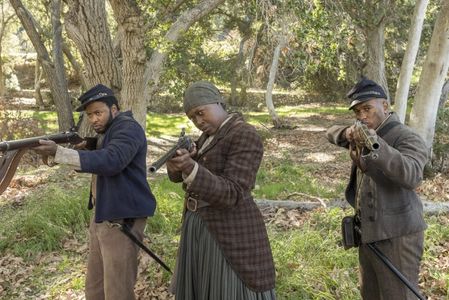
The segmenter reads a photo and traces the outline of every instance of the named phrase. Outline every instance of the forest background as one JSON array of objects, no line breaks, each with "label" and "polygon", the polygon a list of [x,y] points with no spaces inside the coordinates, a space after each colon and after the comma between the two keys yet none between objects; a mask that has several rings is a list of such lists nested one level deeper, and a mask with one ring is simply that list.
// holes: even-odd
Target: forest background
[{"label": "forest background", "polygon": [[[277,275],[277,292],[280,299],[359,299],[357,288],[357,256],[355,251],[344,251],[339,245],[339,224],[341,217],[352,212],[342,201],[350,165],[347,153],[328,144],[324,137],[325,128],[337,123],[351,124],[353,117],[347,109],[346,93],[363,74],[383,85],[400,118],[423,136],[432,154],[424,182],[418,191],[426,202],[428,228],[421,280],[422,292],[431,299],[447,299],[449,288],[449,222],[445,200],[449,201],[447,164],[449,115],[447,100],[449,92],[448,68],[449,60],[449,0],[379,1],[274,0],[130,1],[56,0],[40,1],[0,0],[0,139],[9,140],[69,130],[77,124],[83,137],[91,135],[93,130],[73,110],[81,93],[100,82],[113,88],[120,99],[121,110],[132,109],[139,123],[146,129],[149,140],[149,161],[153,161],[173,144],[182,126],[193,136],[199,134],[182,114],[182,93],[188,84],[197,80],[210,80],[220,87],[230,109],[242,111],[264,139],[265,153],[254,194],[265,217],[275,258]],[[84,258],[87,251],[85,235],[90,213],[86,208],[89,178],[61,167],[45,168],[34,153],[29,152],[22,160],[18,173],[0,199],[0,216],[5,221],[0,230],[0,299],[83,299]],[[162,169],[148,180],[158,199],[158,212],[148,223],[146,242],[173,266],[182,207],[182,192],[178,186],[169,183]],[[141,299],[171,299],[166,290],[170,278],[153,262],[142,255],[136,292]]]}]

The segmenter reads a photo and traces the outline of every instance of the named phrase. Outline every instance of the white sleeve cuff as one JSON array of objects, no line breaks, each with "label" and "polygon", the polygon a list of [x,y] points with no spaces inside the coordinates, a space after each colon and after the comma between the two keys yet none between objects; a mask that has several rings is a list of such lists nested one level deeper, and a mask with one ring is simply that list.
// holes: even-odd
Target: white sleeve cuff
[{"label": "white sleeve cuff", "polygon": [[55,163],[64,164],[70,165],[71,166],[75,168],[73,169],[80,170],[81,167],[80,160],[80,159],[78,151],[60,146],[58,145],[54,160]]},{"label": "white sleeve cuff", "polygon": [[192,183],[195,178],[198,171],[198,164],[196,161],[193,169],[191,173],[187,176],[183,173],[182,176],[183,178],[183,182],[188,185],[190,185]]}]

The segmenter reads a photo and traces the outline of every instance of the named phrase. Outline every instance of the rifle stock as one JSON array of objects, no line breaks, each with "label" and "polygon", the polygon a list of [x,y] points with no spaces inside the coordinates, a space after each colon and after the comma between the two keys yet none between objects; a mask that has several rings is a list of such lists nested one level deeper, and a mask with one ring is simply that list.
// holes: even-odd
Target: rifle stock
[{"label": "rifle stock", "polygon": [[183,130],[178,140],[177,144],[172,147],[168,152],[161,157],[155,162],[150,165],[149,170],[150,173],[154,173],[167,161],[175,156],[178,149],[186,149],[189,151],[191,150],[194,144],[193,140],[189,137],[184,135],[184,130]]},{"label": "rifle stock", "polygon": [[0,195],[4,192],[9,185],[15,173],[21,158],[28,149],[34,147],[39,146],[39,140],[51,140],[58,144],[67,143],[74,144],[78,144],[85,140],[76,133],[72,131],[70,132],[66,132],[55,134],[28,138],[10,141],[6,141],[0,142]]}]

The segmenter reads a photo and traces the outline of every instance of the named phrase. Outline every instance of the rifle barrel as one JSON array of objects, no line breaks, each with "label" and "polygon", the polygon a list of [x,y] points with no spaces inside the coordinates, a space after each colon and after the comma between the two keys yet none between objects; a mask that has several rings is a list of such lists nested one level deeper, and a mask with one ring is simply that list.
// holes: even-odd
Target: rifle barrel
[{"label": "rifle barrel", "polygon": [[39,146],[39,140],[51,140],[58,144],[64,143],[68,143],[75,144],[82,142],[84,140],[75,132],[64,132],[50,135],[34,137],[26,138],[17,140],[7,141],[0,142],[0,152],[4,152],[24,148],[29,148]]},{"label": "rifle barrel", "polygon": [[154,173],[163,165],[170,159],[172,158],[176,155],[176,151],[179,149],[186,149],[190,151],[193,145],[193,142],[190,137],[186,136],[181,136],[183,137],[180,137],[176,145],[171,148],[168,152],[161,157],[155,162],[150,165],[149,170],[150,173]]}]

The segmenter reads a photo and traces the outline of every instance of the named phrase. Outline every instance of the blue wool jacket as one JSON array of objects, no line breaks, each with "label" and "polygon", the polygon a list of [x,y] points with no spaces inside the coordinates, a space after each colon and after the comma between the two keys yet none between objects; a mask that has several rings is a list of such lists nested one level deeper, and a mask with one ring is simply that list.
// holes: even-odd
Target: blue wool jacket
[{"label": "blue wool jacket", "polygon": [[[123,112],[116,116],[105,133],[104,139],[100,149],[92,151],[79,151],[81,167],[81,172],[97,174],[97,183],[95,207],[95,222],[128,218],[136,218],[152,216],[156,206],[156,202],[146,179],[146,164],[147,142],[143,129],[134,119],[131,112]],[[89,200],[89,209],[93,209],[92,194]]]}]

